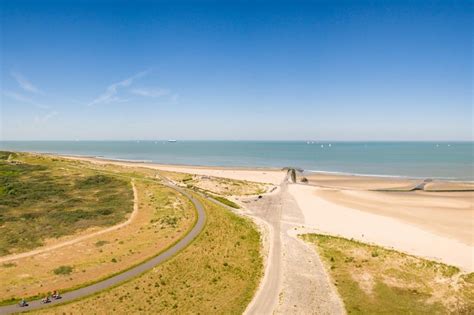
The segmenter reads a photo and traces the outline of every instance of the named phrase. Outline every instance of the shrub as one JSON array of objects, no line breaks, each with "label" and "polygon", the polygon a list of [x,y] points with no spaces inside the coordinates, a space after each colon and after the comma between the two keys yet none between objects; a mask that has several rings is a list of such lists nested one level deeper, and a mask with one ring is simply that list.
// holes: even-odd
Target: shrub
[{"label": "shrub", "polygon": [[17,266],[15,263],[3,263],[3,264],[2,266],[6,268],[9,268]]},{"label": "shrub", "polygon": [[93,175],[77,181],[76,184],[79,188],[83,188],[92,187],[110,183],[115,179],[111,177],[104,175]]},{"label": "shrub", "polygon": [[95,246],[100,247],[105,245],[109,243],[108,241],[100,240],[101,241],[97,241],[95,244]]},{"label": "shrub", "polygon": [[61,266],[53,270],[54,274],[59,275],[68,275],[73,271],[73,267],[69,266]]}]

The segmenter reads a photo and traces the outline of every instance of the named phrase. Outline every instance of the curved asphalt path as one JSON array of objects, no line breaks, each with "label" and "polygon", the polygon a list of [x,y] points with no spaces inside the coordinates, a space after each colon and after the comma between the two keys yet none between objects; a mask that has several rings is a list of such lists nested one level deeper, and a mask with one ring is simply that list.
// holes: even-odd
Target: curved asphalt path
[{"label": "curved asphalt path", "polygon": [[85,287],[62,294],[62,299],[58,300],[52,300],[52,302],[47,304],[42,304],[40,299],[32,301],[28,301],[29,307],[20,307],[16,304],[12,305],[0,306],[0,314],[8,314],[25,311],[36,310],[50,306],[57,305],[85,297],[99,292],[131,279],[151,269],[170,258],[186,247],[197,237],[204,227],[206,220],[206,216],[204,208],[202,204],[190,194],[183,190],[173,185],[165,185],[176,190],[187,197],[194,205],[197,211],[198,218],[196,223],[188,234],[169,249],[155,257],[143,263],[115,276]]}]

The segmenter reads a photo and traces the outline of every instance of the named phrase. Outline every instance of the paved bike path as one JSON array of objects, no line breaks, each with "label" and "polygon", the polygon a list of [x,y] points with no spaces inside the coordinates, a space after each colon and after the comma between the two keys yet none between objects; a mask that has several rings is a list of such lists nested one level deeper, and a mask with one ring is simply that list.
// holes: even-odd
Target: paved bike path
[{"label": "paved bike path", "polygon": [[171,257],[186,247],[197,237],[204,227],[206,220],[206,214],[203,205],[195,198],[184,190],[174,186],[165,185],[176,190],[186,196],[194,205],[197,211],[197,222],[188,234],[174,245],[164,252],[153,258],[122,273],[116,275],[112,277],[96,283],[79,289],[62,294],[62,299],[58,300],[52,300],[52,303],[42,304],[41,299],[28,301],[29,306],[25,307],[20,307],[16,304],[12,305],[0,306],[0,314],[8,314],[39,309],[68,302],[91,295],[112,287],[123,282],[131,279],[153,268]]}]

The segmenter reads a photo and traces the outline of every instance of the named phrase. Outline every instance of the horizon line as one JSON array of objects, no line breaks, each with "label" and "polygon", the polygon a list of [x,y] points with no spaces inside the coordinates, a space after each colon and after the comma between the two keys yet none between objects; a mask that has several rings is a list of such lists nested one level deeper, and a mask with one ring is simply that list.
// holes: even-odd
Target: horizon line
[{"label": "horizon line", "polygon": [[[348,139],[344,140],[322,139],[317,140],[315,139],[172,139],[178,142],[188,142],[209,141],[216,142],[220,141],[233,142],[308,142],[308,141],[317,143],[322,142],[335,142],[333,143],[342,142],[474,142],[474,139],[466,140],[468,139],[450,139],[446,140],[434,139],[413,139],[409,140],[399,139],[386,139],[376,140],[366,139],[354,140]],[[171,139],[166,138],[158,139],[142,139],[137,138],[133,139],[0,139],[0,142],[72,142],[94,142],[108,141],[115,142],[132,142],[141,141],[145,142],[162,141],[166,142]]]}]

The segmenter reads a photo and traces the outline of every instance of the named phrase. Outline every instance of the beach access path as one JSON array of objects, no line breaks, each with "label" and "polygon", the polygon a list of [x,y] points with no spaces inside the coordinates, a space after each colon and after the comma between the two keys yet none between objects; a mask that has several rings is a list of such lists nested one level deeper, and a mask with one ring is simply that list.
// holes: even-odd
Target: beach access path
[{"label": "beach access path", "polygon": [[244,200],[245,214],[252,216],[266,223],[269,231],[267,236],[268,248],[264,277],[256,294],[244,313],[250,315],[269,314],[346,314],[342,301],[323,266],[319,256],[313,248],[300,239],[292,232],[304,222],[304,217],[295,200],[288,192],[288,181],[286,177],[280,184],[277,190],[260,198],[248,198]]}]

